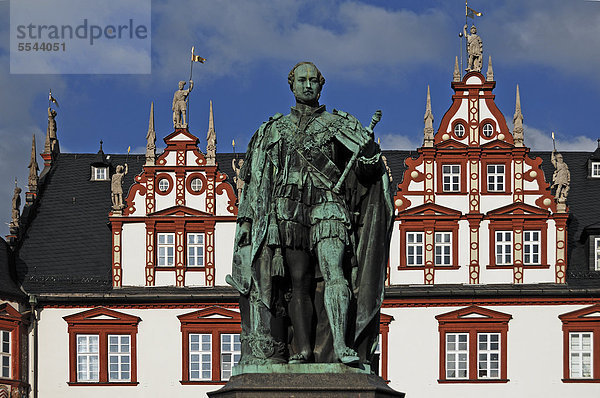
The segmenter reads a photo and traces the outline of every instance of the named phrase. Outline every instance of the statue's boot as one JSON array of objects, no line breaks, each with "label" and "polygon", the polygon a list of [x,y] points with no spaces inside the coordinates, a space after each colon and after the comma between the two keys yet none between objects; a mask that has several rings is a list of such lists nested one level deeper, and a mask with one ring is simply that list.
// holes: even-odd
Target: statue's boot
[{"label": "statue's boot", "polygon": [[338,359],[343,363],[348,365],[358,363],[360,358],[357,353],[346,345],[345,340],[345,336],[347,324],[347,314],[350,301],[350,291],[346,279],[337,279],[325,283],[324,296],[325,306],[332,332],[334,351]]},{"label": "statue's boot", "polygon": [[290,316],[294,330],[294,345],[298,352],[290,357],[289,364],[313,362],[314,356],[311,347],[310,332],[313,320],[312,315],[313,309],[311,299],[307,296],[303,297],[299,294],[292,296],[289,307],[290,312]]}]

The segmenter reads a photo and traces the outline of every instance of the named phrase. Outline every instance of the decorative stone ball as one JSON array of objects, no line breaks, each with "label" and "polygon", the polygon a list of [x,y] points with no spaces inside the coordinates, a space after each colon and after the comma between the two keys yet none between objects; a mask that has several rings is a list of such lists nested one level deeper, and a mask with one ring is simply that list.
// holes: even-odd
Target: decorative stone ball
[{"label": "decorative stone ball", "polygon": [[533,171],[529,171],[531,172],[529,173],[532,178],[536,178],[537,176],[537,172],[535,170],[531,170]]},{"label": "decorative stone ball", "polygon": [[414,180],[415,179],[419,176],[419,174],[416,170],[411,172],[411,176]]},{"label": "decorative stone ball", "polygon": [[503,140],[505,139],[505,135],[503,133],[499,133],[501,134],[498,134],[498,138],[499,140]]},{"label": "decorative stone ball", "polygon": [[448,140],[450,138],[449,134],[446,133],[442,135],[442,140]]},{"label": "decorative stone ball", "polygon": [[543,203],[545,206],[549,206],[551,204],[551,200],[549,198],[545,198],[543,201]]},{"label": "decorative stone ball", "polygon": [[395,201],[395,205],[396,207],[400,207],[403,203],[401,199],[396,199]]}]

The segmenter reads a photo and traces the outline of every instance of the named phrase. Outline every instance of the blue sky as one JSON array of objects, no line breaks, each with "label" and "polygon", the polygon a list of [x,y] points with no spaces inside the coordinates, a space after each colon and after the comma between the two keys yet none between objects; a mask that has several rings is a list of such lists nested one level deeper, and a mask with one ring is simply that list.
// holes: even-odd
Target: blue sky
[{"label": "blue sky", "polygon": [[[142,152],[145,144],[150,102],[155,101],[155,118],[159,149],[164,146],[161,139],[172,131],[171,100],[178,81],[189,78],[189,51],[192,44],[207,63],[194,65],[195,86],[190,98],[190,131],[200,137],[204,149],[210,99],[213,103],[219,152],[230,152],[233,138],[238,151],[243,151],[258,125],[276,112],[287,113],[294,102],[286,80],[290,67],[302,60],[314,61],[327,79],[321,100],[330,109],[337,108],[353,114],[367,125],[374,110],[382,108],[383,118],[376,131],[384,149],[415,149],[422,141],[426,87],[430,84],[435,128],[451,103],[451,82],[455,56],[460,54],[459,32],[464,24],[464,2],[460,0],[402,0],[358,1],[326,0],[226,0],[152,1],[152,74],[143,75],[17,75],[9,73],[9,0],[0,0],[0,175],[0,219],[9,220],[14,177],[25,187],[33,133],[37,136],[38,153],[42,151],[46,126],[47,95],[49,87],[60,104],[57,118],[59,143],[63,152],[96,152],[102,139],[106,153]],[[484,59],[491,55],[497,84],[496,101],[508,121],[513,119],[516,83],[520,85],[526,144],[534,150],[551,150],[550,132],[556,131],[559,150],[592,150],[600,136],[594,120],[600,100],[600,2],[579,0],[472,0],[468,5],[484,14],[475,21],[484,45]]]}]

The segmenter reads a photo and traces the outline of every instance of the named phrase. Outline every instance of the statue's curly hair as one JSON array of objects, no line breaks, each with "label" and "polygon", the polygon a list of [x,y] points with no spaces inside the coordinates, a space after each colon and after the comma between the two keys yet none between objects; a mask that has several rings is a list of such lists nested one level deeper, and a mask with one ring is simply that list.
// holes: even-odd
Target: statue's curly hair
[{"label": "statue's curly hair", "polygon": [[304,61],[296,64],[291,70],[288,75],[288,83],[290,87],[290,88],[293,92],[293,84],[295,76],[295,71],[299,66],[304,65],[311,65],[316,69],[317,73],[317,77],[318,77],[321,88],[323,87],[325,83],[325,79],[319,70],[314,63],[308,61]]}]

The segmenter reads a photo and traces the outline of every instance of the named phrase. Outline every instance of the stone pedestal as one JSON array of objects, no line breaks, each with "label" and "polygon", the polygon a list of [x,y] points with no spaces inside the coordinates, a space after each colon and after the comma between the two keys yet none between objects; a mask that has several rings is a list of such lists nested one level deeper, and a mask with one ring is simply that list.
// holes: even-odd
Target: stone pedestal
[{"label": "stone pedestal", "polygon": [[[367,370],[355,369],[339,364],[305,364],[303,365],[272,365],[271,373],[257,373],[265,370],[260,367],[243,369],[238,369],[236,373],[223,388],[207,394],[211,398],[312,398],[316,397],[325,398],[403,398],[405,394],[391,389],[382,378],[371,374]],[[338,371],[332,374],[331,370]]]}]

